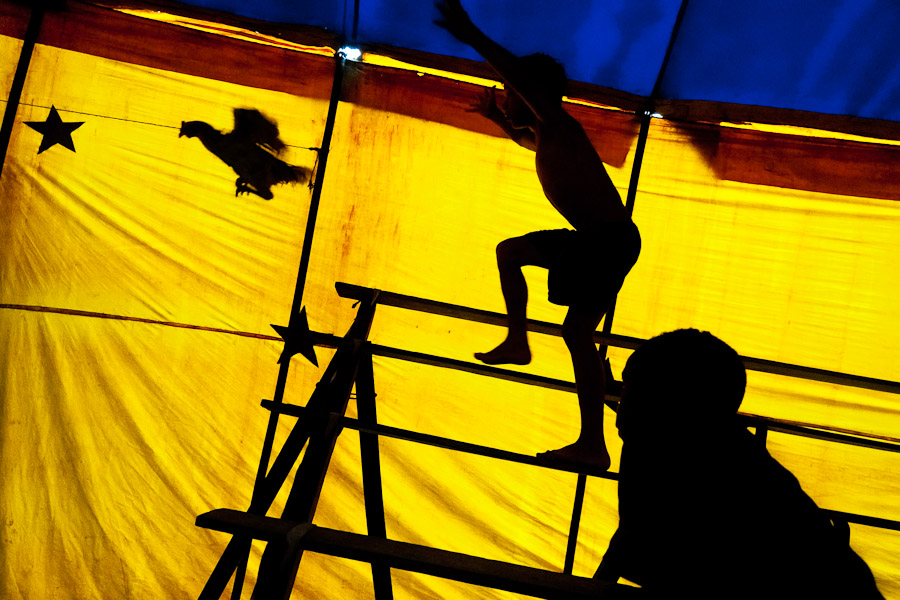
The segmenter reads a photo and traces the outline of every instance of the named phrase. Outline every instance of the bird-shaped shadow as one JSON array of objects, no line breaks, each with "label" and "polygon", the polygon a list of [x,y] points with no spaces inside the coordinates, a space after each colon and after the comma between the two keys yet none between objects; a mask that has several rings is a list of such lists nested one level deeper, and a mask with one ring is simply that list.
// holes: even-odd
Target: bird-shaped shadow
[{"label": "bird-shaped shadow", "polygon": [[232,168],[238,176],[236,183],[236,196],[242,193],[253,193],[267,200],[274,198],[270,187],[285,183],[302,183],[308,181],[312,171],[304,167],[292,166],[277,157],[287,146],[280,140],[277,124],[256,109],[234,109],[234,130],[224,134],[203,121],[182,122],[178,137],[198,138],[207,149]]}]

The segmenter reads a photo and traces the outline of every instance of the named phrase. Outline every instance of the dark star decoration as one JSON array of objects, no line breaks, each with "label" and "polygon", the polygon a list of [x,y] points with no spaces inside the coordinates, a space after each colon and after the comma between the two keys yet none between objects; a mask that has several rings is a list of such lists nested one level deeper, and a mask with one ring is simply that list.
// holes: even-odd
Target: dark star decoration
[{"label": "dark star decoration", "polygon": [[46,120],[42,122],[25,122],[26,125],[42,134],[43,138],[38,151],[38,155],[53,146],[59,144],[72,151],[75,152],[74,143],[71,136],[72,132],[85,122],[63,122],[54,106],[51,106],[50,112]]},{"label": "dark star decoration", "polygon": [[270,325],[281,336],[285,343],[282,353],[277,361],[279,364],[289,359],[294,355],[299,353],[310,361],[313,365],[318,367],[318,364],[313,342],[310,333],[307,317],[304,306],[296,318],[292,318],[288,327],[276,325]]}]

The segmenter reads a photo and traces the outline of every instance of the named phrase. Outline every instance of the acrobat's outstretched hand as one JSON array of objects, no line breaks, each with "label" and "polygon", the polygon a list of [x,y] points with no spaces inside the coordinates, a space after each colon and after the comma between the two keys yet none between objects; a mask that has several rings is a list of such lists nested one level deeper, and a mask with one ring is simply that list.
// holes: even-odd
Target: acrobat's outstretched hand
[{"label": "acrobat's outstretched hand", "polygon": [[443,28],[460,41],[470,45],[473,33],[478,30],[475,26],[459,0],[440,0],[434,4],[442,16],[433,22]]}]

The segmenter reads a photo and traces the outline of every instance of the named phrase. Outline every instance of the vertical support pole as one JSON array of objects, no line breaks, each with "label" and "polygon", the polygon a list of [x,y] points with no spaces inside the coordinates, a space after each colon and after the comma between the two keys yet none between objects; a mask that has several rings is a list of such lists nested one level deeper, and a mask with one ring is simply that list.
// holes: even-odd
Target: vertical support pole
[{"label": "vertical support pole", "polygon": [[[625,207],[628,214],[632,215],[633,213],[643,158],[649,133],[652,111],[649,106],[641,113],[641,123],[630,178],[629,187],[627,193]],[[616,298],[614,298],[604,318],[602,332],[610,335],[616,306]],[[605,358],[607,349],[606,346],[601,346],[601,358]]]},{"label": "vertical support pole", "polygon": [[360,0],[354,0],[354,9],[352,26],[351,39],[355,44],[358,36],[358,32],[360,9]]},{"label": "vertical support pole", "polygon": [[[312,522],[334,448],[341,429],[340,420],[345,411],[357,371],[360,345],[358,341],[346,341],[338,351],[341,355],[334,379],[324,386],[324,401],[316,412],[308,411],[309,427],[308,445],[304,457],[299,466],[281,518],[302,522]],[[257,598],[286,600],[290,597],[293,584],[302,556],[302,548],[294,543],[269,541],[266,547],[259,568],[257,584],[252,597]],[[352,344],[352,350],[347,351]]]},{"label": "vertical support pole", "polygon": [[339,421],[344,416],[358,368],[359,354],[358,342],[353,342],[358,346],[348,356],[332,386],[328,393],[328,400],[325,411],[319,415],[310,415],[314,422],[304,457],[298,468],[292,488],[285,505],[282,518],[302,522],[312,521],[337,439],[342,429]]},{"label": "vertical support pole", "polygon": [[[373,538],[386,539],[386,530],[380,460],[379,438],[376,434],[359,431],[360,447],[365,505],[368,535]],[[362,423],[373,425],[377,424],[376,397],[374,385],[373,359],[370,343],[366,343],[360,363],[356,384],[357,406],[359,418]],[[390,568],[386,565],[373,562],[371,566],[376,600],[389,600],[393,598]]]},{"label": "vertical support pole", "polygon": [[[646,105],[640,113],[641,119],[641,125],[630,180],[625,207],[629,215],[633,214],[639,178],[652,115],[655,109],[655,99],[659,98],[664,78],[674,46],[688,6],[688,0],[682,0],[673,28],[665,54],[652,91]],[[607,334],[611,333],[612,322],[615,310],[615,298],[604,320],[603,333]],[[600,357],[605,358],[607,349],[603,347]]]},{"label": "vertical support pole", "polygon": [[[309,426],[309,444],[303,459],[299,466],[281,518],[301,522],[312,522],[329,463],[341,428],[340,421],[344,414],[360,367],[364,343],[370,355],[369,345],[365,341],[369,334],[377,305],[378,293],[374,292],[367,301],[361,301],[359,311],[333,361],[333,365],[339,353],[341,358],[335,369],[334,377],[328,382],[322,407],[310,418],[315,419]],[[257,587],[252,594],[254,598],[289,600],[303,552],[302,548],[295,544],[269,542],[263,555],[259,569]]]},{"label": "vertical support pole", "polygon": [[760,425],[756,427],[755,434],[756,441],[758,442],[761,447],[765,448],[767,443],[767,438],[768,428],[764,425]]},{"label": "vertical support pole", "polygon": [[585,493],[587,476],[579,472],[577,481],[575,498],[574,502],[572,519],[571,521],[564,567],[563,572],[567,574],[572,574],[577,546],[577,540]]},{"label": "vertical support pole", "polygon": [[240,560],[235,573],[231,596],[231,600],[241,600],[241,599],[246,572],[249,560],[249,556],[252,543],[252,539],[247,538],[244,543],[246,544],[246,550],[241,553]]},{"label": "vertical support pole", "polygon": [[652,102],[641,112],[641,124],[638,137],[634,160],[630,177],[629,188],[627,193],[625,207],[629,215],[632,215],[634,208],[643,159],[649,134],[649,128],[652,118],[653,108]]},{"label": "vertical support pole", "polygon": [[831,520],[836,534],[838,535],[840,540],[845,544],[849,546],[850,542],[851,531],[849,523],[847,520],[834,516],[832,516]]},{"label": "vertical support pole", "polygon": [[[281,518],[299,522],[312,522],[334,447],[341,429],[340,420],[343,413],[331,412],[325,418],[324,427],[310,438],[306,454],[298,469],[293,486]],[[302,556],[302,548],[285,542],[269,542],[262,556],[254,598],[289,600]]]},{"label": "vertical support pole", "polygon": [[[652,110],[648,107],[641,113],[641,122],[625,205],[626,210],[629,215],[633,214],[640,174],[650,127]],[[574,563],[574,556],[577,545],[577,536],[583,501],[586,476],[579,473],[578,487],[576,491],[576,503],[571,525],[564,572],[571,574]],[[604,319],[602,330],[604,334],[610,335],[618,297],[614,297]],[[600,346],[599,351],[602,361],[607,359],[607,346]]]},{"label": "vertical support pole", "polygon": [[[329,106],[322,143],[319,152],[319,163],[308,215],[289,322],[289,329],[294,323],[295,319],[299,317],[309,264],[313,237],[315,229],[323,182],[343,81],[344,58],[336,53],[335,58],[335,68]],[[254,490],[258,488],[265,477],[272,451],[279,414],[273,411],[270,416],[259,465]],[[280,366],[273,402],[279,403],[283,401],[290,361],[286,360]]]},{"label": "vertical support pole", "polygon": [[[322,191],[324,175],[336,118],[337,107],[342,93],[344,58],[335,53],[335,68],[328,110],[319,157],[317,173],[310,204],[289,321],[289,329],[299,315],[310,259],[312,243]],[[200,600],[210,600],[220,598],[232,574],[249,556],[250,544],[244,544],[236,535],[226,548],[200,595]],[[263,506],[262,513],[269,507],[263,500],[269,487],[265,485],[280,413],[274,411],[270,414],[256,477],[250,509],[250,513]],[[280,364],[273,401],[280,404],[283,400],[290,364],[290,359]]]},{"label": "vertical support pole", "polygon": [[235,535],[229,542],[199,596],[197,600],[219,600],[237,566],[249,556],[252,540],[244,536]]},{"label": "vertical support pole", "polygon": [[12,132],[16,116],[34,48],[40,31],[45,9],[39,5],[32,8],[19,59],[6,106],[0,132],[0,175],[2,175],[3,166],[7,155]]}]

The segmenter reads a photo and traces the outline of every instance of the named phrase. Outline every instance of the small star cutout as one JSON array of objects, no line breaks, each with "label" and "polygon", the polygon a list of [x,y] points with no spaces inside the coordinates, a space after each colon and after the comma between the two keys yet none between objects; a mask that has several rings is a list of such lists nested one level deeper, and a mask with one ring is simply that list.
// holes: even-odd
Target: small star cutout
[{"label": "small star cutout", "polygon": [[271,325],[274,330],[281,336],[285,343],[284,349],[277,362],[281,363],[289,359],[294,355],[299,353],[310,361],[313,365],[318,367],[314,346],[310,333],[307,317],[304,306],[296,319],[292,319],[288,327],[276,325]]},{"label": "small star cutout", "polygon": [[26,125],[42,134],[43,138],[38,151],[38,155],[53,146],[59,144],[72,151],[75,152],[74,143],[71,136],[72,132],[83,124],[83,122],[63,122],[54,106],[51,106],[50,112],[45,122],[25,122]]}]

